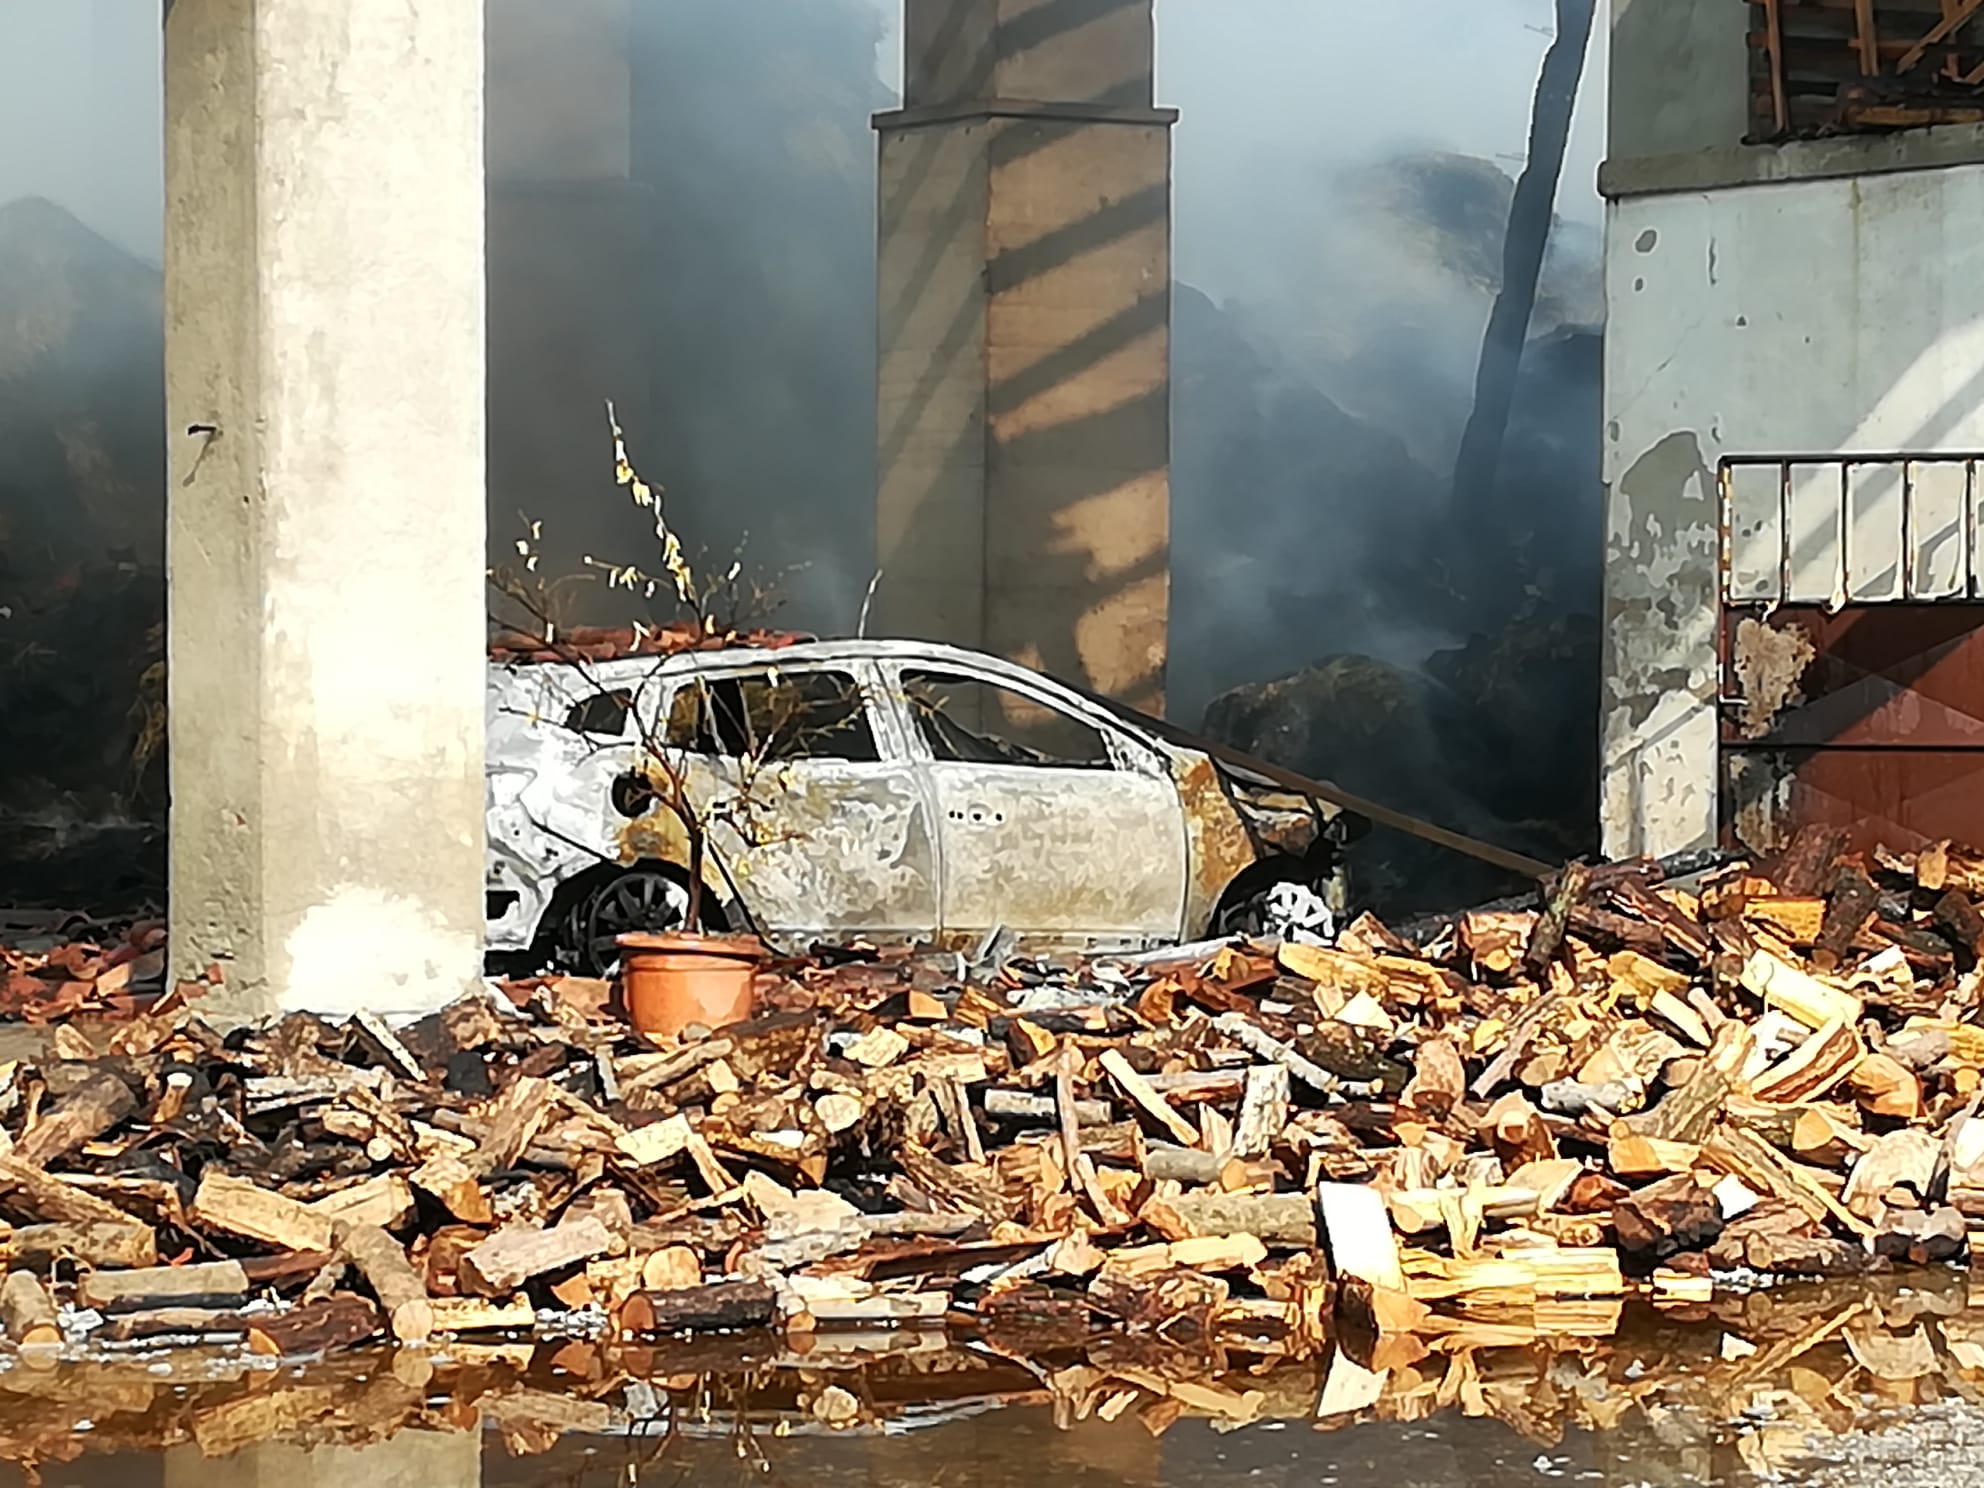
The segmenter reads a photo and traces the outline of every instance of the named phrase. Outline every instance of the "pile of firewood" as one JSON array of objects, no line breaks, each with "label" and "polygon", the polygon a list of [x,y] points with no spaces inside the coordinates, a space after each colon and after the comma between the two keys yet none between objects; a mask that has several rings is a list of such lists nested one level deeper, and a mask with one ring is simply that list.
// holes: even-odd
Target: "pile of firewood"
[{"label": "pile of firewood", "polygon": [[22,1346],[225,1338],[286,1356],[369,1339],[569,1331],[640,1340],[711,1330],[948,1326],[1059,1340],[1110,1327],[1303,1353],[1349,1317],[1388,1335],[1438,1330],[1475,1308],[1645,1294],[1685,1302],[1756,1274],[1834,1276],[1963,1257],[1984,1206],[1983,856],[1944,847],[1909,856],[1840,857],[1824,834],[1807,834],[1777,861],[1665,882],[1649,862],[1568,868],[1536,909],[1467,913],[1413,944],[1366,916],[1328,946],[1236,941],[1089,961],[1017,959],[973,969],[954,955],[839,951],[769,969],[755,1020],[652,1047],[627,1032],[603,984],[575,979],[507,984],[397,1031],[365,1013],[339,1024],[305,1016],[219,1038],[176,997],[129,1021],[61,1024],[46,1059],[0,1067],[0,1216],[9,1221],[0,1320]]}]

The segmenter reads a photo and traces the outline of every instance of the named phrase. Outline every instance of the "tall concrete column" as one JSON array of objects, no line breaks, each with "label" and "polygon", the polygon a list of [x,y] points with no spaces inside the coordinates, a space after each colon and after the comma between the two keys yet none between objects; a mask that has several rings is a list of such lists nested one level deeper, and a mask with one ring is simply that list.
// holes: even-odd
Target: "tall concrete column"
[{"label": "tall concrete column", "polygon": [[878,561],[883,570],[870,630],[946,640],[1005,655],[1147,707],[1161,707],[1168,617],[1171,130],[1176,111],[1153,107],[1153,0],[905,0],[904,108],[880,116]]},{"label": "tall concrete column", "polygon": [[226,1021],[292,1008],[419,1013],[460,994],[479,974],[483,876],[484,510],[483,6],[380,0],[171,0],[166,18],[166,267],[172,956],[180,976],[219,963],[225,984],[208,1009]]}]

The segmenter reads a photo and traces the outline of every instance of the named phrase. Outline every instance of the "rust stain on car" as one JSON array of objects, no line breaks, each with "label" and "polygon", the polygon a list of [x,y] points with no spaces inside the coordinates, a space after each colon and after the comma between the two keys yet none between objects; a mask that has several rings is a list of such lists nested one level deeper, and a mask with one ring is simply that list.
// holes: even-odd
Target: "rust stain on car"
[{"label": "rust stain on car", "polygon": [[1190,848],[1190,869],[1186,918],[1194,926],[1209,921],[1229,885],[1260,858],[1255,838],[1227,791],[1217,766],[1206,756],[1178,756],[1171,763],[1183,805]]}]

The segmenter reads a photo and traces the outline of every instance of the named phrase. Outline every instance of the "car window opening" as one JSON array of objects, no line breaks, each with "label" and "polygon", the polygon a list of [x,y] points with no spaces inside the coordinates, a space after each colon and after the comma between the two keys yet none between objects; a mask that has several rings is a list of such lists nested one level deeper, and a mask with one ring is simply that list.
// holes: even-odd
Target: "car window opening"
[{"label": "car window opening", "polygon": [[830,759],[861,763],[877,762],[880,756],[858,682],[850,674],[827,671],[763,673],[688,681],[678,692],[671,708],[666,743],[671,747],[709,755],[767,760]]},{"label": "car window opening", "polygon": [[593,737],[618,738],[625,736],[633,699],[631,691],[621,689],[599,692],[574,704],[568,711],[563,726],[570,731]]},{"label": "car window opening", "polygon": [[932,671],[905,671],[902,676],[903,693],[920,734],[936,761],[1037,767],[1109,769],[1113,764],[1104,734],[1085,721],[1017,692],[979,679]]}]

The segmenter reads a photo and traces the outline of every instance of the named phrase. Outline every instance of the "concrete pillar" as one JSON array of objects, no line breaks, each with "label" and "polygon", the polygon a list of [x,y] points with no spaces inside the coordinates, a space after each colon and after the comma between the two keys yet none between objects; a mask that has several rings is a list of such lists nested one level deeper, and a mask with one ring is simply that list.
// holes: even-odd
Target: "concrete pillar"
[{"label": "concrete pillar", "polygon": [[360,1447],[335,1445],[297,1446],[261,1442],[217,1457],[206,1457],[197,1443],[174,1447],[164,1454],[163,1488],[342,1488],[359,1483],[368,1488],[480,1488],[482,1439],[480,1431],[444,1432],[405,1430],[382,1442]]},{"label": "concrete pillar", "polygon": [[905,0],[904,108],[880,116],[878,471],[877,558],[883,569],[870,630],[946,640],[1004,655],[1147,707],[1161,707],[1168,613],[1171,128],[1176,111],[1153,107],[1153,0]]},{"label": "concrete pillar", "polygon": [[180,976],[219,963],[225,982],[208,1011],[227,1021],[295,1008],[417,1014],[456,996],[479,975],[483,871],[484,511],[483,7],[384,0],[173,0],[166,19],[166,267],[172,956]]}]

